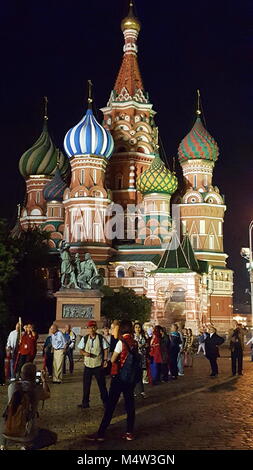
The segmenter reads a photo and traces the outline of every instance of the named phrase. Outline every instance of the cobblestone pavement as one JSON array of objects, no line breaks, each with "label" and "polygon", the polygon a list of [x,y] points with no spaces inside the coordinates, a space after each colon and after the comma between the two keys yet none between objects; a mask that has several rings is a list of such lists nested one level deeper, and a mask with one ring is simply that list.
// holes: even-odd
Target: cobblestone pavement
[{"label": "cobblestone pavement", "polygon": [[[48,450],[87,450],[94,449],[159,450],[190,450],[253,449],[253,441],[252,430],[253,425],[252,402],[253,363],[249,361],[249,352],[246,351],[244,362],[244,376],[231,377],[231,363],[228,350],[221,349],[222,356],[219,360],[219,367],[220,373],[218,378],[210,378],[209,362],[202,356],[194,358],[193,368],[185,368],[185,375],[176,380],[153,387],[148,385],[144,388],[148,395],[147,399],[140,398],[136,399],[136,439],[131,442],[124,442],[119,438],[125,430],[125,421],[123,401],[118,404],[112,423],[108,429],[105,442],[97,444],[92,443],[85,440],[85,434],[96,431],[102,417],[103,411],[99,396],[96,381],[92,383],[90,409],[82,410],[77,408],[77,404],[81,402],[82,392],[82,362],[76,362],[74,376],[66,375],[62,385],[50,384],[51,394],[51,399],[45,402],[44,408],[40,412],[40,426],[54,431],[59,436],[56,444],[49,447]],[[0,387],[0,407],[5,406],[7,387]],[[13,444],[10,448],[16,448]]]}]

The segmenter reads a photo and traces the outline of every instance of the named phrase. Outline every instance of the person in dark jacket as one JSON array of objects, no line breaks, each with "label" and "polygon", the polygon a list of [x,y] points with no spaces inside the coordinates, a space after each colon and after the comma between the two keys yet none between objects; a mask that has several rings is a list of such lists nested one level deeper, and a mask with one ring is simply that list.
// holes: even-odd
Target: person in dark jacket
[{"label": "person in dark jacket", "polygon": [[180,335],[178,331],[178,325],[176,324],[172,324],[171,327],[171,331],[169,336],[170,340],[169,361],[169,369],[170,367],[171,378],[175,380],[178,376],[178,369],[177,362],[178,356],[180,349],[181,339]]},{"label": "person in dark jacket", "polygon": [[238,322],[234,320],[233,323],[233,328],[229,331],[228,342],[229,340],[229,345],[231,352],[231,357],[232,375],[234,376],[236,375],[236,371],[238,371],[238,375],[243,375],[243,361],[244,339],[244,334],[245,334],[242,328],[242,325],[238,324]]},{"label": "person in dark jacket", "polygon": [[161,370],[161,380],[164,382],[168,382],[169,362],[169,361],[170,339],[166,332],[165,328],[161,328],[161,344],[160,342],[161,348],[162,359]]},{"label": "person in dark jacket", "polygon": [[221,337],[217,335],[216,330],[217,331],[215,327],[211,326],[208,333],[204,333],[205,349],[206,353],[206,357],[209,361],[211,366],[211,372],[210,377],[214,377],[218,375],[218,369],[217,358],[220,357],[219,350],[218,346],[219,346],[224,343],[224,339]]}]

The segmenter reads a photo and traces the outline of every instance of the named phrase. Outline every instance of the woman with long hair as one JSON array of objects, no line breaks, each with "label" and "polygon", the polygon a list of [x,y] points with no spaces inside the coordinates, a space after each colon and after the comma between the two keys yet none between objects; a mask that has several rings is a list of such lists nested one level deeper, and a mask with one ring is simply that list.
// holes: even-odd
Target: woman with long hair
[{"label": "woman with long hair", "polygon": [[189,328],[188,327],[187,331],[185,347],[185,353],[184,366],[192,367],[193,365],[193,343],[194,337],[191,329]]},{"label": "woman with long hair", "polygon": [[147,368],[146,361],[147,341],[142,326],[139,322],[135,322],[134,327],[134,338],[138,345],[138,351],[140,355],[141,359],[141,368],[142,366],[140,380],[136,385],[135,390],[135,394],[136,396],[141,395],[142,398],[146,398],[147,396],[144,390],[143,377],[144,370],[146,373],[146,366]]},{"label": "woman with long hair", "polygon": [[86,440],[101,442],[105,440],[105,432],[111,421],[113,414],[121,393],[123,393],[125,403],[125,407],[127,415],[127,426],[126,433],[122,434],[122,438],[131,442],[134,438],[133,434],[135,418],[135,412],[134,391],[135,383],[127,382],[123,381],[120,375],[120,372],[124,365],[129,353],[129,350],[133,350],[138,351],[138,346],[133,336],[133,328],[131,320],[122,320],[120,323],[118,335],[119,339],[117,343],[111,359],[112,364],[111,375],[112,376],[108,399],[103,417],[97,433],[91,434],[86,436]]}]

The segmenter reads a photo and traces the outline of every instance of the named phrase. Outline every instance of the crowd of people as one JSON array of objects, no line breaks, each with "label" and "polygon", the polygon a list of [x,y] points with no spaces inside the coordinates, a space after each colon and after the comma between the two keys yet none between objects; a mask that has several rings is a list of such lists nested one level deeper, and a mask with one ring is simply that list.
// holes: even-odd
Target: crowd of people
[{"label": "crowd of people", "polygon": [[[83,394],[81,403],[76,406],[82,409],[89,408],[92,377],[95,377],[104,409],[104,415],[96,433],[87,435],[86,439],[93,441],[104,441],[106,430],[110,423],[120,395],[123,394],[127,418],[126,432],[122,435],[123,439],[130,440],[134,439],[135,405],[135,397],[146,398],[145,384],[156,385],[173,381],[184,374],[184,367],[193,367],[194,355],[202,352],[209,361],[211,370],[210,377],[216,377],[218,373],[219,346],[224,342],[224,338],[218,335],[214,326],[202,327],[199,331],[199,335],[195,338],[190,328],[181,328],[179,324],[173,322],[168,331],[160,325],[153,326],[149,325],[145,330],[140,322],[133,323],[127,320],[113,321],[110,328],[105,327],[102,333],[98,333],[96,321],[91,320],[86,324],[87,334],[76,344],[76,335],[69,324],[61,332],[55,323],[51,326],[43,347],[43,372],[40,379],[42,388],[40,394],[33,389],[36,379],[36,368],[33,363],[36,355],[38,335],[33,325],[29,324],[22,326],[19,321],[14,329],[8,336],[6,347],[6,360],[0,362],[0,377],[2,386],[9,378],[10,384],[8,394],[9,408],[16,387],[24,382],[27,374],[30,378],[31,388],[35,392],[34,420],[39,396],[50,398],[50,393],[46,378],[52,378],[53,384],[61,384],[68,368],[71,375],[74,370],[73,350],[77,347],[84,361],[83,382]],[[234,321],[233,327],[229,332],[228,341],[231,352],[232,375],[243,375],[243,354],[245,330],[241,325]],[[2,431],[3,438],[1,448],[4,449],[8,435]],[[109,391],[106,382],[106,375],[112,376]],[[253,345],[253,338],[246,343]],[[30,441],[34,439],[34,428]],[[10,416],[7,411],[5,417]]]}]

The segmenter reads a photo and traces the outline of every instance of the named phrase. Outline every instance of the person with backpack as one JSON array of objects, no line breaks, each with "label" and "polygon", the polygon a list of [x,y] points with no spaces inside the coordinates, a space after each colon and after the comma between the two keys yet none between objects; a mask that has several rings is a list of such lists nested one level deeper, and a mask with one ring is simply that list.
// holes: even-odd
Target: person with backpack
[{"label": "person with backpack", "polygon": [[92,377],[95,376],[99,389],[102,402],[106,406],[108,395],[105,379],[105,370],[108,364],[107,360],[109,347],[102,335],[96,333],[97,327],[96,321],[90,320],[87,325],[88,334],[82,338],[77,347],[81,350],[81,353],[84,357],[83,389],[83,394],[82,403],[77,406],[82,409],[89,408],[90,392]]},{"label": "person with backpack", "polygon": [[140,380],[141,374],[141,359],[138,353],[138,345],[133,336],[133,328],[131,320],[123,320],[120,322],[119,333],[119,338],[111,359],[112,365],[111,376],[112,376],[108,399],[107,405],[101,423],[97,432],[93,434],[86,435],[86,440],[102,442],[105,440],[105,432],[110,423],[121,393],[123,393],[125,403],[125,407],[127,415],[127,423],[126,432],[121,436],[123,440],[132,441],[134,438],[133,434],[135,419],[135,412],[134,389],[136,384]]},{"label": "person with backpack", "polygon": [[44,401],[50,397],[50,392],[44,371],[41,372],[41,385],[36,385],[36,366],[30,362],[23,365],[21,372],[21,380],[13,382],[8,386],[8,404],[3,415],[4,420],[1,422],[0,439],[0,450],[6,450],[7,441],[19,442],[22,446],[21,449],[25,450],[31,447],[34,441],[38,435],[39,429],[37,425],[38,411],[38,405],[40,400]]}]

